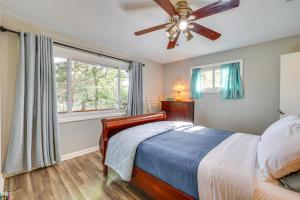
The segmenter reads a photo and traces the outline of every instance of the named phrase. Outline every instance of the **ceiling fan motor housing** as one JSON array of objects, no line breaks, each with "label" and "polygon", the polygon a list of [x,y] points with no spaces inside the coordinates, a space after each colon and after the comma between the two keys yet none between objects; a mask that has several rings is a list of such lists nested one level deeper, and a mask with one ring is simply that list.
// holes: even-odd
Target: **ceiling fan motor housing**
[{"label": "ceiling fan motor housing", "polygon": [[182,0],[178,1],[175,8],[178,13],[179,13],[181,19],[182,18],[186,18],[194,11],[188,6],[188,2],[185,0]]}]

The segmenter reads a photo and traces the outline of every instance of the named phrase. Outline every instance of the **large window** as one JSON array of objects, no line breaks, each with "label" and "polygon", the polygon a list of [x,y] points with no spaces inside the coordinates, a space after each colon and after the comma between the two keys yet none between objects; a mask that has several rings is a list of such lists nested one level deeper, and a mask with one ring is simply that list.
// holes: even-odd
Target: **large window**
[{"label": "large window", "polygon": [[64,58],[55,57],[54,60],[55,67],[56,71],[57,92],[57,101],[58,111],[59,113],[66,112],[67,112],[67,74],[68,60]]},{"label": "large window", "polygon": [[124,63],[121,65],[112,61],[111,64],[108,59],[103,60],[98,57],[93,57],[90,55],[84,55],[83,53],[73,52],[70,50],[65,50],[69,53],[55,53],[54,62],[56,69],[57,90],[58,110],[61,116],[88,115],[93,115],[101,113],[118,112],[124,111],[127,107],[128,87],[128,68]]}]

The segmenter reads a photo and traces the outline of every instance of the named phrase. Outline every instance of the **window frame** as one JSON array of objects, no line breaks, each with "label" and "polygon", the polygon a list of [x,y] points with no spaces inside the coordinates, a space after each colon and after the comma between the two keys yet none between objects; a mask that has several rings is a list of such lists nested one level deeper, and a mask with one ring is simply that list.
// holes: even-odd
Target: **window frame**
[{"label": "window frame", "polygon": [[[220,69],[221,65],[233,63],[240,63],[240,74],[242,79],[244,79],[244,68],[243,70],[244,60],[242,59],[239,59],[235,60],[227,61],[216,63],[208,64],[191,67],[190,72],[190,79],[192,75],[192,70],[195,69],[199,68],[204,71],[207,70],[213,70],[213,88],[211,89],[207,89],[203,91],[202,92],[202,93],[207,94],[215,94],[220,93],[221,89],[222,88],[216,88],[215,85],[215,71],[216,69]],[[221,81],[221,86],[222,84],[222,79]]]},{"label": "window frame", "polygon": [[[59,119],[59,123],[63,123],[70,122],[85,120],[98,119],[108,117],[124,116],[126,114],[126,110],[120,108],[120,90],[121,88],[120,71],[123,70],[129,71],[129,64],[121,61],[115,61],[115,60],[90,54],[89,53],[81,52],[58,46],[54,45],[54,57],[59,57],[67,59],[67,81],[66,85],[67,95],[67,111],[65,112],[58,113]],[[112,109],[104,109],[93,111],[72,111],[73,104],[72,99],[72,62],[82,62],[88,64],[94,65],[98,65],[104,67],[113,68],[118,70],[117,80],[116,82],[117,86],[116,103],[116,108]]]}]

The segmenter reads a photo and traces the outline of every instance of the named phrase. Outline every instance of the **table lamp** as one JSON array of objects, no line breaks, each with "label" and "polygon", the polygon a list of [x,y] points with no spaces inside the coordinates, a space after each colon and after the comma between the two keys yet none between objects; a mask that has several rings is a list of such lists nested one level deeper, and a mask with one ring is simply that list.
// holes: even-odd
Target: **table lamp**
[{"label": "table lamp", "polygon": [[176,93],[176,99],[175,97],[176,101],[182,101],[182,99],[183,99],[181,94],[184,90],[185,89],[184,85],[180,84],[176,84],[174,87],[174,89]]}]

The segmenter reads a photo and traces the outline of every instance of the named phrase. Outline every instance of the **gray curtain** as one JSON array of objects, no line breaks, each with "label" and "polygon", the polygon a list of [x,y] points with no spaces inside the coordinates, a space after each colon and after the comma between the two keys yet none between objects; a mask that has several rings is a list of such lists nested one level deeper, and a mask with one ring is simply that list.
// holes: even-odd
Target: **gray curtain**
[{"label": "gray curtain", "polygon": [[21,33],[19,45],[19,61],[17,74],[16,93],[15,109],[8,152],[5,165],[4,173],[6,176],[30,170],[55,164],[56,162],[60,161],[60,144],[58,128],[58,122],[56,89],[55,72],[53,60],[53,43],[51,39],[44,36],[37,36],[30,33]]},{"label": "gray curtain", "polygon": [[129,90],[128,101],[127,114],[128,116],[132,116],[136,115],[143,114],[143,107],[144,109],[143,100],[143,64],[139,62],[134,61],[130,64],[129,69]]}]

